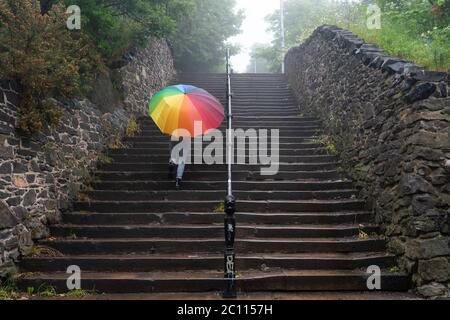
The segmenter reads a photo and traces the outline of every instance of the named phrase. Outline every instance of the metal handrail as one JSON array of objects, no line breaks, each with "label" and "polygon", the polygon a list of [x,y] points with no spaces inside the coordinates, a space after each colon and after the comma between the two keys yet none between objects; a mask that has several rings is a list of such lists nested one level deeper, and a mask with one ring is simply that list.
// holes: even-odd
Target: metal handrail
[{"label": "metal handrail", "polygon": [[236,201],[232,191],[232,176],[233,144],[234,137],[232,133],[232,120],[233,116],[232,111],[232,96],[231,77],[230,54],[230,50],[227,48],[226,57],[227,89],[227,144],[228,184],[227,194],[224,202],[225,216],[224,222],[225,240],[224,267],[224,287],[223,298],[233,298],[237,296],[236,283],[235,256],[235,251],[234,247],[236,224],[235,218],[236,206]]}]

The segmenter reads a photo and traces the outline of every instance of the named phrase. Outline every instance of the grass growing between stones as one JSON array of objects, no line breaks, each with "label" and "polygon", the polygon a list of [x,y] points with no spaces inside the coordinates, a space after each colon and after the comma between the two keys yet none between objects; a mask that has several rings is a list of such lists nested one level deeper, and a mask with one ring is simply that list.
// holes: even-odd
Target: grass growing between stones
[{"label": "grass growing between stones", "polygon": [[128,124],[126,128],[125,133],[127,137],[134,137],[138,134],[140,133],[140,127],[135,117],[133,116],[131,116],[128,122]]},{"label": "grass growing between stones", "polygon": [[392,273],[399,273],[401,271],[399,267],[397,266],[391,266],[393,267],[389,268],[389,272]]},{"label": "grass growing between stones", "polygon": [[[38,290],[38,296],[46,298],[50,298],[55,297],[58,295],[56,288],[50,285],[42,285]],[[34,289],[33,290],[34,292]]]},{"label": "grass growing between stones", "polygon": [[55,287],[50,285],[44,284],[37,289],[33,287],[28,287],[26,292],[21,292],[16,286],[12,280],[8,280],[4,284],[0,286],[0,300],[24,300],[44,298],[46,299],[57,298],[82,298],[88,296],[98,295],[99,293],[95,289],[91,290],[78,289],[69,291],[65,293],[58,293]]},{"label": "grass growing between stones", "polygon": [[362,230],[359,230],[359,234],[358,235],[359,239],[367,239],[369,236],[367,233]]},{"label": "grass growing between stones", "polygon": [[113,163],[113,159],[104,154],[101,154],[98,159],[98,162],[102,164],[109,164]]},{"label": "grass growing between stones", "polygon": [[20,293],[15,285],[12,280],[6,280],[5,283],[0,286],[0,300],[13,300],[20,299],[21,297],[21,293]]},{"label": "grass growing between stones", "polygon": [[33,246],[32,250],[31,248],[30,256],[33,257],[59,257],[63,256],[63,254],[57,250],[49,247],[43,246]]},{"label": "grass growing between stones", "polygon": [[95,290],[89,290],[78,289],[70,291],[63,295],[64,296],[76,298],[80,298],[88,296],[96,295],[100,294],[94,289]]},{"label": "grass growing between stones", "polygon": [[224,203],[222,202],[218,204],[213,210],[214,213],[223,213],[225,210]]},{"label": "grass growing between stones", "polygon": [[84,202],[89,202],[91,200],[89,196],[90,195],[85,194],[87,193],[81,192],[80,192],[77,197],[79,201]]},{"label": "grass growing between stones", "polygon": [[329,154],[334,155],[338,155],[338,151],[336,146],[331,137],[327,135],[322,135],[317,138],[312,140],[313,143],[315,143],[323,145],[326,149]]},{"label": "grass growing between stones", "polygon": [[118,149],[122,149],[126,148],[126,145],[122,142],[120,137],[119,136],[115,136],[108,145],[107,144],[108,149],[113,149],[111,150]]}]

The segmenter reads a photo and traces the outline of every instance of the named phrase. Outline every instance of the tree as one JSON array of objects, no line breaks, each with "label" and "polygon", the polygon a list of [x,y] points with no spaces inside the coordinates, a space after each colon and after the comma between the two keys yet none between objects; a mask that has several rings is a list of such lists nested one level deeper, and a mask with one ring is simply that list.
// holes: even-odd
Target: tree
[{"label": "tree", "polygon": [[[286,0],[284,6],[284,15],[286,48],[298,45],[310,35],[314,29],[326,22],[326,18],[330,16],[330,12],[335,12],[335,5],[328,0]],[[281,68],[281,64],[284,54],[281,49],[281,38],[280,11],[276,10],[275,12],[266,17],[266,19],[270,26],[268,31],[274,33],[274,39],[271,46],[259,51],[259,55],[270,61],[270,69],[274,72],[278,72]]]},{"label": "tree", "polygon": [[79,33],[70,32],[66,27],[67,16],[63,5],[54,5],[47,14],[42,15],[40,6],[35,5],[34,0],[0,0],[0,37],[3,47],[0,53],[0,78],[11,78],[18,79],[22,88],[20,107],[21,117],[19,126],[25,133],[33,133],[42,129],[45,124],[56,125],[59,119],[59,110],[51,98],[62,99],[68,98],[81,91],[81,81],[87,81],[89,66],[95,65],[94,58],[90,54],[90,47]]},{"label": "tree", "polygon": [[258,44],[254,44],[251,49],[250,56],[251,60],[247,68],[247,73],[267,73],[273,71],[278,71],[273,69],[271,65],[270,62],[275,57],[267,56],[267,53],[270,53],[270,49],[271,49],[270,45]]},{"label": "tree", "polygon": [[[369,42],[376,43],[390,54],[411,60],[430,69],[447,70],[450,66],[450,4],[450,0],[374,0],[352,1],[314,0],[285,0],[285,9],[286,47],[299,46],[318,26],[325,24],[332,24],[352,31]],[[270,27],[269,31],[273,32],[275,37],[271,47],[260,51],[260,55],[270,61],[272,71],[278,71],[284,54],[281,50],[280,27],[280,15],[277,11],[267,17]],[[367,9],[369,4],[377,4],[382,10],[382,29],[367,29]]]},{"label": "tree", "polygon": [[191,0],[192,11],[183,13],[183,15],[176,18],[177,24],[177,28],[174,34],[169,38],[174,48],[176,67],[183,71],[199,72],[214,71],[225,63],[225,56],[226,42],[228,38],[239,33],[241,24],[243,20],[243,13],[240,11],[234,13],[235,0]]},{"label": "tree", "polygon": [[107,63],[108,63],[120,58],[126,51],[135,46],[144,45],[149,36],[163,37],[169,34],[175,29],[176,23],[173,19],[166,14],[166,8],[167,4],[173,2],[170,0],[166,1],[154,0],[98,0],[94,1],[90,0],[64,0],[66,5],[78,5],[82,11],[82,30],[91,40],[95,45]]}]

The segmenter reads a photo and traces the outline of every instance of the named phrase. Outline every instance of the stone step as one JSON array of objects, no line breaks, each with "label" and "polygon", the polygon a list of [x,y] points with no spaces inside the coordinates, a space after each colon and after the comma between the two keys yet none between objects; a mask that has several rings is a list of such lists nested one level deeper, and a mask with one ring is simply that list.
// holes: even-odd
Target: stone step
[{"label": "stone step", "polygon": [[[257,98],[259,92],[264,93],[268,91],[275,92],[280,91],[284,91],[291,95],[292,93],[291,89],[285,84],[280,84],[273,81],[256,81],[253,83],[236,80],[232,85],[232,93],[237,91],[244,92],[253,93],[255,98]],[[226,87],[226,83],[221,80],[218,81],[214,80],[210,83],[198,81],[193,81],[189,83],[192,85],[197,86],[211,93],[221,93],[227,91]],[[242,86],[245,85],[245,87]]]},{"label": "stone step", "polygon": [[[197,254],[191,255],[155,254],[153,255],[108,255],[45,257],[32,257],[23,259],[22,269],[26,272],[33,272],[45,270],[45,272],[65,272],[70,265],[78,265],[83,272],[101,271],[106,272],[123,272],[186,271],[186,266],[189,266],[189,270],[222,270],[224,257],[219,254]],[[258,253],[242,255],[238,255],[236,263],[240,273],[246,270],[263,270],[267,272],[271,270],[281,269],[290,270],[350,270],[366,268],[371,265],[376,265],[382,268],[389,268],[395,264],[393,255],[377,252],[369,253],[329,253],[271,254]]]},{"label": "stone step", "polygon": [[[144,155],[142,156],[151,155],[156,155],[154,156],[162,155],[167,157],[169,151],[168,147],[155,147],[151,148],[139,148],[117,149],[112,149],[108,150],[108,156],[112,157],[118,155],[116,156]],[[298,156],[321,155],[328,155],[325,148],[318,147],[316,148],[292,149],[279,149],[279,153],[281,156],[288,155]],[[266,149],[246,148],[241,148],[240,146],[234,145],[235,155],[238,152],[245,152],[247,153],[257,151],[268,151],[268,154],[270,154],[270,148]],[[226,154],[227,147],[225,145],[223,149],[224,154]]]},{"label": "stone step", "polygon": [[[84,201],[74,202],[74,210],[79,211],[104,212],[115,212],[119,213],[126,212],[165,212],[170,211],[207,212],[214,211],[222,202],[217,200],[187,201],[159,201],[155,200],[153,201]],[[279,200],[258,201],[254,200],[239,200],[237,206],[237,211],[250,212],[336,212],[348,210],[350,211],[365,210],[365,202],[358,200],[347,199],[345,200],[301,200],[297,201]]]},{"label": "stone step", "polygon": [[299,112],[298,108],[287,112],[285,111],[281,112],[277,111],[268,111],[254,110],[248,111],[244,109],[240,110],[241,111],[235,110],[233,112],[233,116],[238,117],[243,117],[254,116],[255,118],[259,118],[263,116],[280,116],[278,115],[283,114],[289,117],[293,117],[298,116]]},{"label": "stone step", "polygon": [[[83,273],[82,289],[87,290],[93,290],[97,292],[122,293],[132,292],[137,293],[162,292],[207,292],[223,290],[223,273],[219,271],[200,270],[188,272],[114,273]],[[256,291],[342,291],[350,290],[367,291],[367,280],[369,275],[365,271],[329,270],[301,270],[297,271],[277,271],[269,272],[255,271],[241,272],[236,281],[238,290],[247,292]],[[38,288],[47,285],[53,286],[60,292],[67,292],[67,273],[49,273],[25,275],[19,279],[18,284],[25,292],[28,287]],[[384,272],[381,277],[382,289],[386,291],[393,290],[409,290],[409,278],[403,274]]]},{"label": "stone step", "polygon": [[[314,127],[306,127],[308,128],[299,127],[295,125],[287,127],[288,126],[268,125],[263,124],[251,126],[253,125],[237,126],[235,123],[233,126],[234,130],[241,130],[248,131],[252,129],[257,131],[266,129],[267,130],[271,130],[278,129],[281,135],[288,136],[292,136],[298,134],[309,134],[313,133],[314,134],[323,132],[318,126]],[[160,129],[155,126],[152,127],[148,126],[147,127],[143,127],[138,136],[142,136],[162,135],[166,136],[161,133]],[[224,133],[227,128],[225,123],[220,127],[216,129]]]},{"label": "stone step", "polygon": [[[168,169],[168,156],[167,161],[158,163],[150,162],[118,163],[120,162],[108,163],[100,163],[98,166],[98,170],[106,172],[110,171],[115,172],[119,171],[124,172],[145,172],[150,170],[163,171]],[[278,171],[307,171],[330,170],[337,168],[337,162],[324,162],[322,163],[278,163]],[[206,164],[186,164],[186,173],[210,170],[224,171],[225,172],[227,168],[227,164],[214,164],[210,165]],[[233,171],[259,171],[263,168],[269,167],[271,165],[263,164],[254,165],[252,164],[233,164]],[[167,173],[166,171],[165,177],[167,177]],[[275,165],[276,163],[271,164]]]},{"label": "stone step", "polygon": [[[126,144],[130,143],[134,144],[149,143],[154,144],[157,142],[161,142],[167,145],[169,142],[169,138],[164,135],[157,135],[159,136],[147,137],[128,137],[124,139],[124,143]],[[287,136],[279,135],[279,144],[286,143],[304,143],[309,141],[314,140],[319,138],[319,136],[312,133],[310,134],[305,133],[295,137],[291,136]],[[267,142],[270,146],[272,134],[268,134]],[[212,142],[205,142],[206,145],[208,145]],[[248,139],[247,140],[248,143]]]},{"label": "stone step", "polygon": [[[122,225],[133,224],[159,224],[163,225],[186,224],[200,224],[204,225],[219,224],[223,223],[224,219],[224,213],[218,212],[210,212],[200,213],[184,212],[142,213],[137,212],[113,213],[83,212],[72,212],[63,214],[63,222],[70,224],[86,225],[107,224]],[[314,224],[330,224],[367,223],[371,220],[372,216],[371,212],[359,211],[355,212],[347,211],[341,212],[331,212],[317,213],[313,212],[285,213],[250,213],[240,212],[236,213],[236,218],[239,223],[260,224],[281,224],[285,225]]]},{"label": "stone step", "polygon": [[[46,246],[56,250],[65,255],[84,255],[107,254],[152,254],[189,253],[193,254],[204,253],[223,253],[224,247],[224,241],[223,237],[211,238],[185,238],[179,237],[175,239],[159,238],[132,238],[96,239],[54,239],[41,241],[40,245]],[[376,252],[385,250],[385,243],[383,239],[373,238],[360,239],[356,238],[282,238],[236,239],[235,250],[241,254],[258,252],[259,253],[272,253],[341,252]]]},{"label": "stone step", "polygon": [[[308,179],[326,180],[335,179],[341,179],[340,174],[335,170],[298,171],[279,171],[275,176],[262,176],[259,170],[256,171],[240,170],[233,169],[233,181],[273,181],[288,180],[292,181]],[[147,181],[154,180],[156,181],[167,180],[168,174],[167,164],[164,169],[159,171],[154,171],[150,170],[146,171],[97,171],[95,174],[96,179],[111,181],[127,181],[131,180],[136,181]],[[220,179],[226,179],[228,173],[224,170],[214,170],[190,171],[186,168],[187,170],[184,175],[183,179],[187,180],[204,181],[214,181]]]},{"label": "stone step", "polygon": [[[252,94],[254,98],[258,98],[260,93],[262,94],[270,92],[281,92],[285,93],[285,96],[290,97],[292,96],[292,91],[287,85],[283,84],[279,84],[272,81],[257,81],[254,83],[247,83],[244,88],[242,86],[243,82],[238,81],[237,83],[233,83],[231,88],[233,93],[236,94],[236,92],[242,92]],[[212,83],[196,82],[191,82],[191,85],[193,85],[203,89],[214,95],[217,94],[222,94],[227,92],[226,82],[225,84],[221,81],[213,81]]]},{"label": "stone step", "polygon": [[257,99],[246,99],[242,97],[243,98],[233,98],[232,103],[234,106],[239,107],[245,106],[266,107],[264,106],[271,107],[287,107],[285,106],[293,107],[297,107],[298,105],[297,101],[293,99],[289,99],[289,100],[273,98],[271,99],[263,99],[265,98]]},{"label": "stone step", "polygon": [[[238,181],[233,183],[234,190],[248,190],[271,191],[275,190],[280,191],[318,191],[351,189],[353,184],[349,181],[267,181],[263,183],[251,181]],[[173,180],[168,181],[124,181],[120,182],[112,181],[105,181],[94,183],[92,186],[94,190],[116,190],[139,191],[146,191],[167,190],[173,188]],[[227,186],[227,180],[221,181],[183,181],[183,190],[224,190]]]},{"label": "stone step", "polygon": [[[277,129],[285,131],[296,131],[300,132],[317,130],[321,131],[321,128],[319,124],[312,122],[306,122],[296,121],[293,119],[284,123],[277,121],[263,120],[259,121],[255,121],[237,120],[239,116],[236,116],[236,121],[233,121],[233,129],[235,130],[242,129],[246,130],[251,129]],[[159,129],[155,123],[144,123],[140,124],[140,129],[153,132],[159,130]],[[225,119],[217,129],[224,132],[227,127],[227,123]]]},{"label": "stone step", "polygon": [[[299,116],[299,111],[301,110],[296,109],[296,114],[288,116],[284,114],[280,115],[279,113],[274,116],[270,115],[252,116],[244,116],[234,117],[233,123],[237,123],[241,124],[250,123],[250,124],[254,123],[265,122],[281,124],[285,123],[284,120],[288,123],[292,122],[301,123],[305,125],[317,124],[321,121],[315,117],[311,117]],[[139,123],[143,125],[148,124],[154,125],[153,119],[152,121],[150,117],[146,116],[144,117],[140,117],[137,119]],[[265,114],[265,112],[272,112],[274,111],[271,109],[268,110],[263,110]],[[245,108],[241,111],[247,110]],[[233,114],[235,110],[234,109]]]},{"label": "stone step", "polygon": [[[316,139],[324,133],[322,131],[317,129],[313,130],[299,130],[295,129],[284,130],[276,127],[272,128],[260,128],[256,127],[248,128],[235,128],[242,131],[234,131],[236,132],[234,140],[238,141],[237,133],[241,132],[242,137],[244,133],[248,133],[254,137],[253,140],[255,144],[263,138],[259,138],[259,134],[266,134],[267,136],[266,140],[269,145],[271,142],[271,138],[274,134],[278,133],[280,143],[285,139],[289,140],[293,137],[297,135],[299,139],[303,138],[309,138]],[[165,134],[158,130],[144,130],[132,138],[141,138],[147,141],[158,140],[169,141],[169,137]],[[225,144],[226,142],[226,130],[219,129],[223,138],[222,143]],[[210,140],[206,142],[211,143],[211,137],[214,142],[214,137],[210,136]],[[245,140],[250,140],[249,136],[244,136]],[[202,141],[206,141],[206,137],[203,137]],[[273,133],[275,129],[277,132]],[[127,140],[131,139],[131,138],[127,138]]]},{"label": "stone step", "polygon": [[288,99],[282,98],[284,94],[279,92],[278,94],[274,92],[271,98],[262,97],[258,98],[247,98],[238,94],[234,95],[232,101],[232,105],[239,106],[261,106],[280,107],[289,106],[298,107],[298,102],[294,99]]},{"label": "stone step", "polygon": [[[109,154],[109,156],[113,163],[123,164],[121,163],[146,164],[153,164],[157,165],[169,161],[169,151],[168,150],[160,154],[132,155]],[[336,156],[330,155],[293,155],[279,154],[279,161],[283,163],[295,164],[296,163],[311,164],[332,163],[336,164],[338,160]],[[253,150],[250,154],[249,150],[240,149],[239,153],[235,152],[233,159],[237,159],[241,152],[247,164],[254,156],[257,161],[262,150]],[[273,151],[269,150],[263,150],[265,154],[271,155]],[[223,154],[225,155],[225,150],[222,150]],[[194,152],[192,150],[192,157],[194,156]],[[250,157],[251,153],[252,157]]]},{"label": "stone step", "polygon": [[[226,193],[226,188],[215,190],[175,190],[175,184],[174,182],[170,190],[147,191],[99,190],[89,191],[85,193],[90,200],[95,201],[151,201],[156,200],[160,201],[205,200],[214,200],[219,201],[223,200]],[[247,200],[310,200],[314,199],[323,200],[350,199],[356,198],[357,191],[352,189],[348,190],[331,190],[309,191],[255,191],[239,190],[235,189],[233,193],[238,201]]]},{"label": "stone step", "polygon": [[[162,238],[166,239],[177,238],[218,238],[224,235],[224,228],[222,224],[212,225],[184,225],[125,225],[121,226],[113,225],[55,225],[51,227],[51,234],[55,237],[86,238],[102,238],[106,239],[115,238]],[[314,238],[324,238],[329,237],[333,238],[358,236],[360,231],[370,234],[378,233],[378,227],[371,225],[358,225],[354,224],[342,225],[313,225],[301,226],[277,225],[256,225],[238,224],[236,231],[239,239],[250,238],[299,238],[303,237]]]},{"label": "stone step", "polygon": [[[169,143],[168,137],[165,141],[159,140],[161,141],[154,141],[149,139],[144,142],[138,142],[126,143],[124,150],[125,149],[131,149],[154,148],[164,148],[168,151]],[[311,141],[311,139],[304,139],[303,142],[280,142],[279,145],[280,150],[290,148],[297,149],[312,148],[323,147],[319,144]],[[251,149],[250,147],[252,147],[249,143],[248,138],[243,145],[235,143],[234,145],[240,148]],[[203,147],[209,146],[212,143],[204,141],[203,143]],[[266,149],[272,147],[269,140]],[[260,150],[265,150],[264,148]]]}]

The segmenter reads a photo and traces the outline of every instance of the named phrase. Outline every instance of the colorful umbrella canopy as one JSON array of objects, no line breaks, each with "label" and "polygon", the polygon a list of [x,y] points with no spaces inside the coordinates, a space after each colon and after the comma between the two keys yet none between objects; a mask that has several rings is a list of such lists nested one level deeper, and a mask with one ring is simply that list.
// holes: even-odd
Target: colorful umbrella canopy
[{"label": "colorful umbrella canopy", "polygon": [[[149,104],[149,113],[151,117],[162,132],[169,135],[180,136],[187,136],[178,130],[183,129],[188,131],[191,137],[204,134],[207,130],[218,128],[224,119],[224,108],[220,102],[213,96],[204,90],[193,86],[180,84],[180,85],[171,86],[155,94]],[[194,132],[195,122],[202,122],[201,132]]]}]

